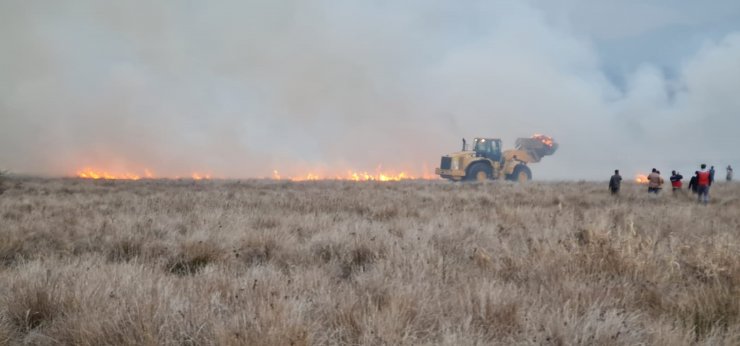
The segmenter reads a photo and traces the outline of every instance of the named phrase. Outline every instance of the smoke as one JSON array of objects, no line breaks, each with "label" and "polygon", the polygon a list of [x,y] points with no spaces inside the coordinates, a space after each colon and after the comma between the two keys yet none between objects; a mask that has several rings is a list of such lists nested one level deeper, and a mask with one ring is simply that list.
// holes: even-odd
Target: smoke
[{"label": "smoke", "polygon": [[[532,168],[537,179],[601,179],[617,167],[628,173],[652,168],[690,170],[701,161],[722,167],[739,161],[740,98],[735,95],[740,88],[740,27],[716,13],[681,12],[693,5],[602,5],[581,1],[492,2],[488,1],[378,1],[374,2],[298,1],[149,2],[33,1],[10,0],[0,4],[0,150],[0,167],[13,171],[49,175],[67,175],[84,166],[141,173],[146,167],[158,175],[181,175],[197,171],[224,177],[266,177],[276,169],[288,175],[316,171],[339,173],[349,169],[374,171],[378,166],[417,175],[438,165],[439,155],[459,149],[461,137],[500,136],[510,148],[516,138],[539,132],[554,136],[561,149]],[[718,11],[736,15],[738,6],[724,5]],[[662,56],[660,46],[674,54]]]}]

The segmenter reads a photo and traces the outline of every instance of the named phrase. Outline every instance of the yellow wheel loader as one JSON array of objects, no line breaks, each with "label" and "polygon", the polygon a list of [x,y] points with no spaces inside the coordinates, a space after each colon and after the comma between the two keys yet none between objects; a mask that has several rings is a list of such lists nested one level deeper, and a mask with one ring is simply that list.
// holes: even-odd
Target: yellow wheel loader
[{"label": "yellow wheel loader", "polygon": [[544,135],[535,135],[530,138],[520,138],[516,140],[515,149],[502,151],[501,140],[496,138],[475,138],[470,149],[463,138],[462,151],[442,156],[440,167],[435,169],[435,173],[443,178],[455,181],[482,181],[494,179],[505,179],[520,182],[525,182],[532,179],[532,172],[527,164],[539,162],[543,157],[554,154],[558,147],[552,138]]}]

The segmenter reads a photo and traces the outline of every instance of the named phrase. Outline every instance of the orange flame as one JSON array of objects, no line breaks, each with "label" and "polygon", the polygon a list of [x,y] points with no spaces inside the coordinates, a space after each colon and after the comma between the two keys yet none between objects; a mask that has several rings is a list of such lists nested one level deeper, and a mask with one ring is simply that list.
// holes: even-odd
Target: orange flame
[{"label": "orange flame", "polygon": [[545,135],[539,134],[535,134],[531,137],[540,141],[549,147],[552,147],[554,143],[553,138]]},{"label": "orange flame", "polygon": [[392,171],[385,171],[379,166],[376,172],[372,173],[365,171],[359,171],[349,170],[342,174],[322,174],[314,172],[310,172],[303,174],[291,176],[282,176],[277,170],[273,170],[272,179],[278,180],[301,181],[330,180],[361,181],[378,181],[382,182],[423,179],[428,180],[439,178],[435,175],[430,173],[425,165],[422,175],[415,175],[402,171],[398,172]]},{"label": "orange flame", "polygon": [[639,184],[647,184],[649,181],[647,175],[643,174],[637,174],[635,178],[635,182]]},{"label": "orange flame", "polygon": [[[86,179],[92,179],[96,180],[100,179],[107,180],[129,180],[152,179],[157,178],[153,172],[145,168],[143,174],[137,174],[128,172],[120,173],[116,173],[104,170],[85,168],[76,172],[76,177]],[[194,180],[205,180],[212,179],[211,175],[195,172],[189,176]],[[175,179],[179,179],[180,177],[176,175]]]},{"label": "orange flame", "polygon": [[332,176],[328,175],[323,175],[311,172],[302,175],[287,177],[282,177],[276,169],[273,173],[272,178],[276,180],[305,181],[328,180],[366,181],[397,181],[415,179],[425,179],[423,178],[417,178],[404,172],[396,173],[376,173],[349,171],[344,175],[336,175]]},{"label": "orange flame", "polygon": [[[80,178],[91,179],[96,179],[119,180],[137,180],[141,179],[141,175],[125,172],[127,173],[113,173],[106,171],[86,168],[77,172],[76,176]],[[146,173],[150,173],[147,170]]]},{"label": "orange flame", "polygon": [[[273,170],[271,178],[275,180],[306,181],[329,180],[362,181],[378,181],[382,182],[421,179],[427,180],[438,179],[438,177],[430,172],[425,164],[421,174],[417,175],[402,171],[383,170],[379,165],[375,173],[364,171],[349,170],[342,174],[328,174],[311,171],[303,174],[287,176],[281,175],[277,170]],[[181,176],[174,176],[164,177],[158,176],[149,169],[144,169],[142,174],[126,172],[123,173],[99,169],[85,168],[76,172],[75,176],[79,178],[88,179],[121,180],[132,180],[166,178],[181,179]],[[213,178],[210,173],[194,172],[189,175],[189,179],[198,180],[208,180]]]},{"label": "orange flame", "polygon": [[209,174],[202,174],[195,172],[196,173],[192,173],[191,178],[194,180],[207,180],[211,179],[211,175]]}]

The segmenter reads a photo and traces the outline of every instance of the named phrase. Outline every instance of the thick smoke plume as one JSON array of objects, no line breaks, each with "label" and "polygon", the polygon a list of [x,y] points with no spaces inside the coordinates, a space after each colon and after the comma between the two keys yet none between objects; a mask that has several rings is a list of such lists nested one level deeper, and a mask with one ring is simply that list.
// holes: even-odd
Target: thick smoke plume
[{"label": "thick smoke plume", "polygon": [[[379,166],[418,175],[437,166],[440,155],[458,149],[461,137],[498,136],[511,148],[516,138],[544,132],[560,141],[560,150],[533,168],[537,179],[603,179],[616,167],[627,173],[653,168],[691,170],[701,161],[720,166],[740,162],[740,96],[740,30],[735,23],[707,29],[707,22],[724,23],[717,13],[688,12],[690,5],[641,5],[627,1],[619,8],[582,1],[491,2],[487,1],[260,1],[174,2],[32,1],[11,0],[0,3],[0,167],[16,172],[65,176],[84,166],[140,172],[147,168],[164,177],[205,171],[220,177],[269,177],[275,169],[287,175],[313,171],[375,170]],[[718,1],[716,10],[737,19],[737,6]],[[639,54],[660,51],[660,47],[681,47],[669,58]],[[632,21],[618,23],[620,15]]]}]

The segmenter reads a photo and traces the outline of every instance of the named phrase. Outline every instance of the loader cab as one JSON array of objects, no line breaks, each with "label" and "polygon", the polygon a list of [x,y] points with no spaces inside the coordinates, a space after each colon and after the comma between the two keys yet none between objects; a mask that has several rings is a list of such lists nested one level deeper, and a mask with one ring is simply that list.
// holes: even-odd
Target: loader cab
[{"label": "loader cab", "polygon": [[477,157],[483,157],[493,161],[497,162],[501,160],[501,140],[493,138],[474,138],[474,144],[473,149]]}]

